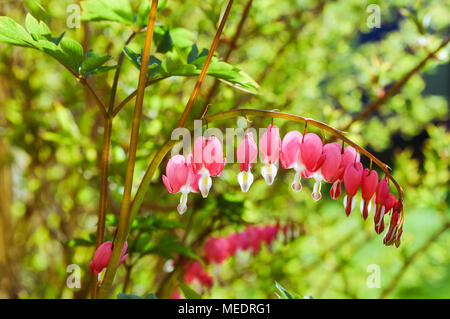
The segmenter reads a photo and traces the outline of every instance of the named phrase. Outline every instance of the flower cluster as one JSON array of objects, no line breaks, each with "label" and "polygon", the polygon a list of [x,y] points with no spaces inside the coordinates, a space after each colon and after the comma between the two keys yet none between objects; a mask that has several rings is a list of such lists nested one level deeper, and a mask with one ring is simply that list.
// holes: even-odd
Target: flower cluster
[{"label": "flower cluster", "polygon": [[[346,194],[344,198],[345,213],[348,217],[356,204],[356,193],[361,189],[361,203],[360,208],[362,216],[366,221],[372,208],[372,201],[374,201],[373,217],[376,233],[381,234],[384,229],[384,216],[390,214],[391,219],[383,241],[385,245],[400,244],[404,217],[401,200],[399,202],[394,195],[389,193],[389,184],[386,178],[380,180],[375,170],[364,168],[360,160],[360,154],[351,146],[344,147],[336,142],[324,144],[321,138],[313,133],[302,134],[297,131],[291,131],[281,140],[278,128],[271,124],[259,140],[259,149],[262,161],[261,174],[268,185],[272,185],[277,174],[280,162],[283,169],[291,169],[295,171],[294,179],[291,185],[293,191],[298,193],[302,188],[301,178],[311,178],[315,181],[312,194],[313,201],[321,200],[321,182],[331,183],[330,195],[332,199],[339,199],[341,192],[341,184],[344,183]],[[214,137],[207,139],[201,137],[196,139],[193,149],[193,153],[186,157],[176,155],[169,160],[163,180],[170,193],[182,193],[178,210],[181,215],[187,208],[186,203],[188,192],[199,192],[206,198],[212,185],[212,177],[220,176],[225,164],[222,147],[218,139]],[[251,169],[258,155],[258,148],[251,132],[247,133],[237,149],[237,158],[240,165],[240,172],[238,176],[238,181],[243,192],[247,192],[254,180]],[[225,241],[221,239],[213,245],[225,245]],[[214,260],[222,260],[224,256],[216,256]]]},{"label": "flower cluster", "polygon": [[[220,265],[226,260],[236,255],[240,255],[247,251],[253,256],[259,253],[265,243],[268,250],[272,251],[273,242],[278,238],[283,237],[283,243],[286,244],[290,241],[296,239],[299,235],[305,231],[302,224],[299,229],[298,224],[288,223],[282,226],[278,221],[275,225],[257,226],[248,226],[243,231],[232,233],[227,236],[221,237],[209,237],[204,246],[204,259],[207,265]],[[203,267],[199,261],[190,261],[184,265],[185,275],[185,281],[190,284],[195,283],[204,288],[210,288],[213,283],[213,278]]]}]

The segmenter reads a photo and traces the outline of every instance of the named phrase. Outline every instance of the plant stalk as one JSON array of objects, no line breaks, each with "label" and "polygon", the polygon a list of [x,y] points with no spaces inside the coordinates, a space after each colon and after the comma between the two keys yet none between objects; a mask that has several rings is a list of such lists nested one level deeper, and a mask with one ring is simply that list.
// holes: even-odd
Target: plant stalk
[{"label": "plant stalk", "polygon": [[129,217],[133,179],[135,164],[139,132],[139,128],[142,114],[142,108],[149,60],[158,4],[158,0],[152,0],[148,24],[142,57],[137,94],[131,133],[125,182],[119,222],[113,250],[104,278],[97,296],[97,298],[106,298],[115,276],[119,260],[126,240],[128,236],[130,218]]}]

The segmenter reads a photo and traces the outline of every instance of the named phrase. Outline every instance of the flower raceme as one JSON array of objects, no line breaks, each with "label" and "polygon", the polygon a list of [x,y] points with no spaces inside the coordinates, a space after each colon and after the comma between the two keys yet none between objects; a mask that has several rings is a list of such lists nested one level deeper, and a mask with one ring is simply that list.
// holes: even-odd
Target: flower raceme
[{"label": "flower raceme", "polygon": [[[356,205],[356,195],[361,188],[361,200],[360,209],[363,220],[367,219],[372,209],[372,201],[374,201],[373,218],[376,233],[381,234],[384,230],[384,216],[390,214],[391,220],[383,243],[389,245],[394,244],[399,245],[404,220],[402,199],[397,200],[394,195],[389,193],[389,183],[385,177],[380,182],[378,174],[375,170],[365,168],[360,161],[360,155],[356,149],[350,145],[346,147],[336,142],[324,144],[322,139],[317,135],[313,133],[302,134],[297,131],[289,131],[281,141],[278,127],[270,124],[259,140],[259,149],[262,161],[261,174],[267,184],[271,186],[277,174],[279,161],[283,169],[294,169],[295,175],[291,187],[295,193],[302,189],[301,177],[315,179],[312,196],[313,200],[317,201],[321,199],[321,182],[331,183],[330,193],[331,199],[339,199],[341,192],[341,184],[344,183],[346,195],[344,199],[345,212],[348,217]],[[226,162],[220,140],[214,136],[207,138],[201,136],[195,140],[192,152],[189,156],[175,155],[168,162],[163,182],[170,193],[182,193],[178,210],[181,215],[187,208],[187,193],[192,192],[199,192],[206,198],[212,186],[212,177],[220,176]],[[244,138],[237,147],[236,154],[241,167],[237,178],[242,192],[248,192],[254,180],[252,170],[258,154],[258,146],[251,132],[247,132]],[[246,249],[251,246],[253,250],[258,250],[258,242],[244,242],[254,236],[254,229],[250,229],[248,234],[237,234],[234,239],[227,241],[234,251],[240,248]],[[215,262],[225,259],[225,255],[211,256]],[[224,245],[224,242],[215,242],[210,245]]]},{"label": "flower raceme", "polygon": [[[271,251],[273,243],[283,235],[282,243],[286,244],[290,241],[296,239],[303,229],[301,224],[299,228],[295,223],[288,223],[282,226],[278,222],[273,225],[248,226],[243,231],[231,233],[227,236],[215,237],[209,237],[204,246],[204,253],[205,267],[198,260],[189,260],[184,266],[184,278],[187,283],[200,285],[201,288],[211,288],[214,282],[213,278],[205,268],[209,265],[220,265],[226,260],[236,255],[241,254],[245,251],[250,252],[250,257],[259,253],[264,244]],[[178,299],[180,295],[176,294],[171,298]]]},{"label": "flower raceme", "polygon": [[[106,241],[99,246],[95,251],[93,259],[90,263],[90,268],[91,272],[95,275],[99,275],[108,266],[112,252],[113,248],[113,243],[110,241]],[[118,267],[123,263],[128,256],[126,252],[128,245],[126,241],[119,261]]]}]

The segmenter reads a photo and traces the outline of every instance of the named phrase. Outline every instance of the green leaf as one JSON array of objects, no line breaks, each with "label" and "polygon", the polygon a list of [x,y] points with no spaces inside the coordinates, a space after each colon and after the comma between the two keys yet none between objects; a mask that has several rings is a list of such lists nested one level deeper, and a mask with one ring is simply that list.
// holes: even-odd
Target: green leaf
[{"label": "green leaf", "polygon": [[164,53],[168,52],[168,51],[172,50],[173,44],[171,36],[169,31],[166,31],[161,40],[158,44],[157,47],[157,52]]},{"label": "green leaf", "polygon": [[[199,57],[191,63],[185,63],[178,59],[168,58],[161,62],[154,57],[150,59],[148,73],[150,77],[154,78],[159,77],[182,76],[194,76],[200,74],[202,68],[206,58],[203,54],[208,53],[204,49]],[[259,86],[248,74],[229,64],[224,62],[220,62],[215,58],[213,58],[208,69],[207,75],[213,76],[230,85],[241,90],[251,93],[256,94]],[[133,51],[129,48],[125,46],[124,50],[127,56],[139,70],[140,67],[141,55]],[[192,44],[189,60],[195,55],[195,48]]]},{"label": "green leaf", "polygon": [[5,16],[0,16],[0,42],[21,46],[28,47],[33,47],[33,39],[29,33],[21,26],[14,21],[14,20],[10,18]]},{"label": "green leaf", "polygon": [[108,54],[103,55],[99,55],[92,51],[89,51],[86,55],[86,59],[82,62],[81,67],[81,74],[85,74],[94,70],[100,67],[110,59],[110,55]]},{"label": "green leaf", "polygon": [[152,293],[148,294],[143,298],[146,299],[158,299],[156,295]]},{"label": "green leaf", "polygon": [[140,69],[141,59],[141,55],[133,51],[128,47],[124,47],[124,49],[123,49],[126,56],[127,57],[129,58],[138,69]]},{"label": "green leaf", "polygon": [[288,291],[277,282],[275,282],[276,287],[283,295],[284,299],[295,299]]},{"label": "green leaf", "polygon": [[78,73],[83,59],[83,49],[81,45],[77,42],[69,38],[64,38],[60,41],[59,46],[61,50],[61,54],[59,56],[59,60],[70,67],[73,70]]},{"label": "green leaf", "polygon": [[81,20],[86,21],[110,21],[122,23],[128,25],[134,25],[134,15],[130,4],[128,0],[88,0],[80,2],[83,10],[83,11]]},{"label": "green leaf", "polygon": [[187,63],[189,64],[196,60],[198,57],[198,48],[196,44],[193,44],[190,52],[187,59]]},{"label": "green leaf", "polygon": [[[208,68],[207,74],[216,77],[226,83],[234,87],[247,92],[255,94],[259,88],[259,86],[248,74],[241,70],[227,63],[218,61],[218,60],[213,58]],[[192,63],[197,66],[200,70],[205,62],[206,57],[200,57]]]},{"label": "green leaf", "polygon": [[173,44],[173,46],[180,48],[189,48],[191,47],[193,43],[194,35],[190,30],[183,28],[175,28],[170,30],[170,34]]},{"label": "green leaf", "polygon": [[187,285],[183,283],[179,285],[181,286],[180,287],[183,292],[184,295],[186,299],[202,299],[201,295],[200,295],[195,291]]},{"label": "green leaf", "polygon": [[96,74],[98,74],[106,72],[117,68],[117,65],[112,65],[114,66],[102,66],[84,74],[85,79],[86,78],[91,75]]},{"label": "green leaf", "polygon": [[118,293],[117,298],[118,299],[142,299],[142,297],[138,296],[138,295],[122,293]]},{"label": "green leaf", "polygon": [[39,40],[43,39],[46,40],[50,40],[52,39],[50,30],[46,24],[42,21],[40,21],[40,22],[36,19],[30,14],[28,13],[26,17],[25,24],[26,27],[28,31],[33,37],[35,40]]},{"label": "green leaf", "polygon": [[75,238],[70,240],[65,244],[69,247],[73,247],[82,246],[87,247],[96,245],[95,244],[95,240],[89,239],[77,238]]},{"label": "green leaf", "polygon": [[58,45],[62,39],[65,35],[65,32],[64,32],[58,37],[54,37],[52,38],[52,42],[56,45]]}]

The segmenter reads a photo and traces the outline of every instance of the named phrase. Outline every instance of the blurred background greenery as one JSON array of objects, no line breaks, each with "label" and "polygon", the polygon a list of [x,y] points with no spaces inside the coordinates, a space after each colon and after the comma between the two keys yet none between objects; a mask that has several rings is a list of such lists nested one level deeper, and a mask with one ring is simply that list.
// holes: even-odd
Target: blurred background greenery
[{"label": "blurred background greenery", "polygon": [[[247,194],[241,193],[237,182],[238,164],[228,164],[220,178],[216,178],[208,199],[190,195],[189,211],[180,217],[176,211],[178,196],[169,194],[161,181],[162,168],[155,176],[129,240],[131,255],[125,266],[120,267],[114,283],[114,293],[125,292],[140,295],[158,292],[170,276],[164,269],[165,261],[178,255],[202,255],[202,241],[210,235],[217,236],[240,230],[248,223],[260,224],[293,222],[305,228],[301,236],[287,244],[278,241],[270,253],[266,248],[240,266],[233,257],[218,269],[209,265],[208,270],[214,274],[214,286],[202,294],[208,298],[275,298],[275,280],[297,295],[318,298],[448,298],[450,294],[449,125],[449,45],[429,56],[449,35],[450,1],[424,0],[365,1],[357,0],[316,1],[312,0],[241,0],[234,3],[216,54],[254,79],[261,87],[253,94],[208,77],[193,108],[191,118],[199,118],[205,103],[211,103],[208,114],[241,107],[277,110],[316,119],[348,132],[348,136],[389,165],[393,175],[405,190],[405,224],[401,248],[386,247],[375,233],[370,219],[364,222],[356,209],[348,219],[343,211],[342,200],[334,201],[329,197],[329,184],[322,188],[323,199],[316,203],[311,200],[312,182],[306,181],[300,194],[289,190],[293,172],[282,170],[270,188],[259,175]],[[89,296],[90,273],[88,265],[94,252],[99,194],[103,121],[91,95],[55,60],[39,51],[0,43],[0,298],[85,298]],[[78,28],[69,28],[67,7],[78,1],[32,0],[15,1],[1,0],[0,15],[7,15],[23,26],[27,12],[48,24],[54,36],[62,34],[83,44],[84,54],[90,50],[112,56],[106,64],[114,67],[133,26],[110,21],[82,22]],[[170,49],[163,51],[164,40],[160,40],[152,55],[160,61],[187,59],[194,43],[199,51],[210,46],[226,1],[188,1],[160,1],[157,22],[171,37]],[[173,76],[154,84],[146,90],[135,172],[135,186],[139,183],[152,156],[170,135],[177,122],[195,83],[195,77]],[[133,108],[130,101],[113,121],[109,184],[107,238],[113,238],[116,217],[120,210]],[[117,102],[121,101],[136,88],[138,72],[131,59],[125,59],[119,83]],[[110,71],[89,76],[89,82],[103,100],[108,101],[114,74]],[[78,264],[82,269],[81,289],[71,289],[66,286],[68,264]],[[356,116],[383,96],[413,69],[404,85],[361,118]],[[378,4],[381,11],[381,28],[368,28],[368,4]],[[381,288],[367,288],[370,264],[380,265]],[[275,119],[283,135],[293,129],[302,130],[303,126]],[[128,47],[135,52],[141,52],[145,35],[139,32]],[[235,120],[225,120],[209,125],[223,128],[238,126]],[[253,127],[268,127],[269,119],[251,118]],[[141,0],[130,0],[132,11],[139,12]],[[235,41],[234,36],[242,20],[242,27]],[[175,287],[182,277],[175,277]],[[170,292],[157,297],[170,297]]]}]

